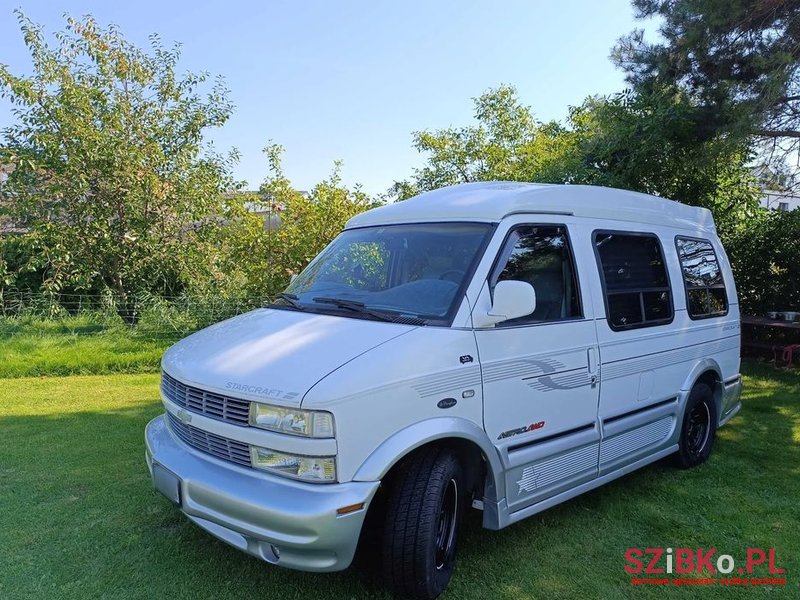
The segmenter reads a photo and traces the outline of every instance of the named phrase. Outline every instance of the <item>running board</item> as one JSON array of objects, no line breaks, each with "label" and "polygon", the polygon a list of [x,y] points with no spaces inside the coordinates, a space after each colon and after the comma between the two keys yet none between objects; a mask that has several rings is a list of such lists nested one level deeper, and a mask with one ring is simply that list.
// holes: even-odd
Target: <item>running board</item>
[{"label": "running board", "polygon": [[657,461],[677,451],[678,443],[630,464],[554,496],[510,514],[505,515],[505,519],[501,514],[501,528],[515,523],[600,486],[649,464]]}]

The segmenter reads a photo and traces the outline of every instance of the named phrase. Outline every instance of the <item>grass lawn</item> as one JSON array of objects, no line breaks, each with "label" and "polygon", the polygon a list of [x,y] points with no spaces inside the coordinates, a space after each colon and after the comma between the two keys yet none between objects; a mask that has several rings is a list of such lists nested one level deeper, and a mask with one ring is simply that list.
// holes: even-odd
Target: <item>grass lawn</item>
[{"label": "grass lawn", "polygon": [[161,356],[166,348],[182,335],[173,333],[152,334],[136,332],[121,325],[110,327],[89,317],[73,317],[60,320],[28,319],[0,319],[0,378],[52,375],[153,372],[157,370]]},{"label": "grass lawn", "polygon": [[[780,597],[800,598],[800,375],[774,372],[770,367],[745,366],[746,384],[742,414],[721,430],[710,462],[692,471],[679,471],[661,462],[500,532],[482,531],[475,518],[466,523],[457,569],[445,598],[577,598],[657,598],[665,595],[722,598]],[[160,413],[155,374],[122,374],[114,375],[0,379],[0,599],[32,598],[311,599],[386,598],[380,587],[352,572],[324,575],[293,572],[268,565],[219,543],[191,524],[164,499],[151,490],[144,461],[143,428],[148,420]],[[786,569],[787,587],[669,589],[633,587],[624,569],[623,552],[630,547],[713,547],[733,555],[741,565],[747,547],[776,547],[778,565]]]}]

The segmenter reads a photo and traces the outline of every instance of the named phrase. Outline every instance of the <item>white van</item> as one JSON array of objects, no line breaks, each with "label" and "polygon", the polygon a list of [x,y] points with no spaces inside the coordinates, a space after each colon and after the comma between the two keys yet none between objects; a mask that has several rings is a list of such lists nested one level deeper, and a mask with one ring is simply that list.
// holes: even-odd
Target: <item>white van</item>
[{"label": "white van", "polygon": [[398,595],[432,599],[444,590],[453,572],[459,523],[467,508],[481,510],[484,528],[498,530],[671,454],[682,468],[707,460],[718,428],[740,411],[740,328],[737,298],[730,267],[708,210],[641,194],[600,187],[493,182],[455,185],[357,215],[270,306],[214,325],[177,343],[164,354],[161,390],[166,413],[146,426],[147,460],[155,487],[211,535],[270,563],[308,571],[336,571],[350,566],[359,541],[379,544],[385,581]]}]

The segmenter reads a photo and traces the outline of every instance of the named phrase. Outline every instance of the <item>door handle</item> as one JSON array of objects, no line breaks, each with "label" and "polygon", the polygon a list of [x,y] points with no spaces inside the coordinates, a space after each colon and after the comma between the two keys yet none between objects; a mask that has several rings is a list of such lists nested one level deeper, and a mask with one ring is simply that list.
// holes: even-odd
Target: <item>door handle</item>
[{"label": "door handle", "polygon": [[598,377],[597,376],[597,359],[595,350],[594,346],[587,349],[587,367],[589,376],[590,384],[593,388],[596,385]]},{"label": "door handle", "polygon": [[587,356],[588,372],[591,374],[596,374],[597,370],[597,363],[595,351],[595,347],[591,347],[587,349]]}]

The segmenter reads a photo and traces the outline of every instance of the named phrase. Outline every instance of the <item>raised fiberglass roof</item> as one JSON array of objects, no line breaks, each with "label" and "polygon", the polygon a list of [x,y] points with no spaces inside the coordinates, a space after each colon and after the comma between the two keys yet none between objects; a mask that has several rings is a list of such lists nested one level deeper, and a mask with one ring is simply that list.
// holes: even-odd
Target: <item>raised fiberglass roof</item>
[{"label": "raised fiberglass roof", "polygon": [[630,191],[588,185],[537,184],[514,182],[477,182],[451,186],[424,193],[407,200],[390,204],[359,214],[348,221],[346,228],[398,223],[448,221],[476,221],[497,222],[509,215],[522,213],[541,214],[560,214],[670,226],[686,229],[714,231],[714,226],[711,211],[666,199]]}]

